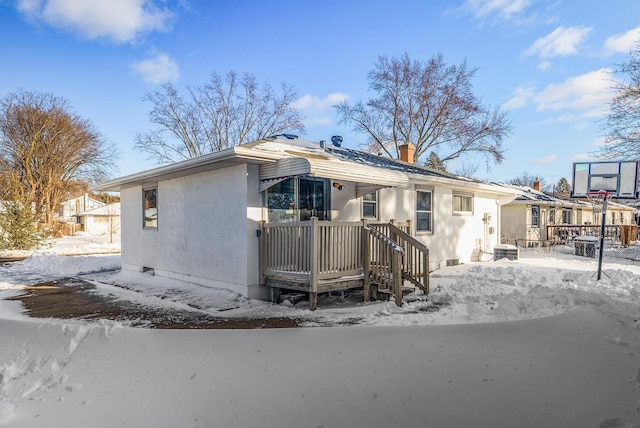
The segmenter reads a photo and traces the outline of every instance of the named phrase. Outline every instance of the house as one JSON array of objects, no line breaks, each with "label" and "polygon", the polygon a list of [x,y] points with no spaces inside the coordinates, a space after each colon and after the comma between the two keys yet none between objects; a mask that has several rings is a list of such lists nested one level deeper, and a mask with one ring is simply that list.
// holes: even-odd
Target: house
[{"label": "house", "polygon": [[58,205],[56,212],[57,217],[56,220],[64,222],[76,222],[77,220],[76,214],[91,210],[105,205],[104,203],[90,197],[88,193],[84,193],[83,195],[69,199]]},{"label": "house", "polygon": [[112,203],[75,214],[81,227],[81,230],[92,235],[117,235],[120,231],[120,203]]},{"label": "house", "polygon": [[[563,243],[575,236],[584,235],[599,235],[601,220],[601,211],[590,202],[586,200],[570,199],[548,194],[542,191],[540,181],[536,181],[533,187],[519,186],[500,183],[500,185],[521,192],[514,200],[502,206],[501,224],[502,242],[524,247],[545,246],[555,243]],[[615,202],[609,201],[607,210],[606,225],[633,225],[633,208]]]},{"label": "house", "polygon": [[[335,145],[311,142],[291,135],[280,135],[119,178],[95,187],[100,191],[120,191],[122,207],[122,265],[124,269],[143,271],[209,286],[227,288],[251,298],[273,298],[273,289],[292,289],[309,291],[313,300],[323,290],[361,285],[390,266],[428,290],[428,272],[442,265],[489,259],[500,235],[500,206],[513,200],[517,193],[511,189],[414,165],[412,145],[402,146],[401,161],[342,147],[337,140]],[[367,254],[368,262],[363,262],[359,254]],[[377,239],[376,247],[366,239]]]}]

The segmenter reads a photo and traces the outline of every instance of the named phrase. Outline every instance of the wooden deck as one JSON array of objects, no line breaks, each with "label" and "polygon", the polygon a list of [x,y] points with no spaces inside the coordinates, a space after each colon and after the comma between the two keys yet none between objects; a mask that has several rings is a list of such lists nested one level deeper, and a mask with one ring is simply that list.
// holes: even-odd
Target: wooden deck
[{"label": "wooden deck", "polygon": [[371,283],[375,283],[380,290],[387,290],[393,294],[397,305],[402,305],[402,286],[405,279],[428,294],[428,249],[418,241],[402,230],[403,225],[385,224],[369,224],[365,221],[359,222],[339,222],[321,221],[313,217],[310,221],[285,223],[262,223],[261,268],[262,282],[277,292],[281,289],[295,290],[309,293],[310,309],[316,309],[318,294],[330,291],[364,287],[364,300],[370,300]]}]

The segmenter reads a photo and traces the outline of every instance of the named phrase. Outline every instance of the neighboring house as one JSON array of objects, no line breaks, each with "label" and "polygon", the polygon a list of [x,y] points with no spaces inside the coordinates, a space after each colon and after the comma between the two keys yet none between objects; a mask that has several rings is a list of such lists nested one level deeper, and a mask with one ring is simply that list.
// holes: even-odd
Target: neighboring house
[{"label": "neighboring house", "polygon": [[[556,241],[565,241],[575,235],[597,233],[601,220],[601,212],[590,202],[585,200],[569,199],[550,195],[542,191],[540,182],[536,181],[533,188],[506,184],[499,185],[521,192],[513,201],[501,207],[501,229],[503,242],[525,247],[544,245]],[[633,224],[633,208],[611,201],[608,204],[606,220],[607,225]]]},{"label": "neighboring house", "polygon": [[58,205],[56,212],[57,216],[56,220],[64,222],[77,222],[77,214],[88,211],[106,205],[102,202],[91,198],[88,193],[82,195],[65,201]]},{"label": "neighboring house", "polygon": [[[634,207],[614,201],[608,201],[607,207],[607,211],[605,220],[607,225],[629,225],[636,224],[635,220],[637,209]],[[593,217],[594,224],[600,224],[602,220],[601,214],[601,210],[595,210]]]},{"label": "neighboring house", "polygon": [[92,235],[116,235],[120,233],[120,203],[111,203],[113,204],[104,205],[87,211],[81,212],[77,214],[78,222],[81,226],[81,230]]},{"label": "neighboring house", "polygon": [[[351,286],[356,283],[322,271],[324,264],[345,260],[369,246],[362,241],[363,232],[396,219],[408,233],[402,239],[417,248],[426,244],[430,271],[440,265],[488,259],[500,236],[500,206],[511,201],[519,191],[421,167],[413,163],[414,147],[402,146],[401,161],[332,145],[314,143],[288,135],[265,139],[113,180],[96,187],[99,191],[120,191],[122,207],[122,267],[184,280],[204,285],[231,289],[251,298],[267,298],[271,289],[265,286],[307,290],[316,298],[319,291],[330,289],[321,282],[331,280],[334,288]],[[277,269],[292,276],[308,271],[314,286],[295,285],[278,280]],[[382,262],[365,266],[354,258],[352,267],[341,271],[361,280],[364,271],[383,269]],[[424,286],[428,279],[427,271],[414,260],[411,266],[402,264],[402,275],[411,274]],[[306,236],[303,228],[311,224],[333,229],[326,236],[317,230]],[[406,248],[403,254],[396,246],[389,251],[402,253],[403,263],[412,256]],[[398,238],[399,229],[387,226],[386,230]],[[311,267],[300,266],[302,254]],[[372,230],[367,236],[382,236]],[[282,261],[276,268],[275,258]]]}]

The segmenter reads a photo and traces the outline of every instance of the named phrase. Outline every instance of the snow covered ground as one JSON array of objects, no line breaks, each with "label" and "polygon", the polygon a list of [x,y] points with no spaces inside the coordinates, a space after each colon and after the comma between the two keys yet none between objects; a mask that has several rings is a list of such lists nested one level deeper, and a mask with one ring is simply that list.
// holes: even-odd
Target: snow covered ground
[{"label": "snow covered ground", "polygon": [[[0,300],[0,426],[15,427],[143,426],[158,427],[534,427],[640,427],[640,265],[633,261],[605,258],[603,280],[595,281],[596,260],[572,255],[570,248],[556,248],[552,253],[523,252],[519,261],[504,260],[448,267],[432,273],[430,299],[418,296],[399,308],[391,302],[345,305],[332,301],[311,313],[305,303],[276,305],[248,300],[227,292],[142,274],[118,271],[120,263],[117,247],[94,237],[67,238],[19,263],[0,267],[0,299],[19,294],[25,285],[76,274],[96,284],[95,292],[169,311],[176,309],[196,310],[223,317],[297,317],[309,328],[250,330],[157,330],[134,328],[123,322],[31,319],[23,315],[18,301]],[[82,253],[84,247],[94,255],[62,256]]]}]

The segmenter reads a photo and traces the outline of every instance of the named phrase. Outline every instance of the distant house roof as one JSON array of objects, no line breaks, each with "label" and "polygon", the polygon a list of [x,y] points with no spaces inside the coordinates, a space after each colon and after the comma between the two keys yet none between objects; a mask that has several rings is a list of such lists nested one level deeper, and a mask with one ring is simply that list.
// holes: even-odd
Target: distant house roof
[{"label": "distant house roof", "polygon": [[519,192],[518,196],[510,203],[513,204],[528,204],[535,203],[568,207],[583,207],[585,203],[575,200],[569,200],[554,196],[541,191],[536,190],[530,187],[514,185],[505,183],[496,183],[499,185],[504,187],[513,189]]},{"label": "distant house roof", "polygon": [[79,216],[120,216],[120,202],[116,203],[113,203],[82,212],[77,214]]},{"label": "distant house roof", "polygon": [[466,189],[491,192],[511,198],[517,193],[510,189],[484,182],[440,171],[374,154],[332,145],[322,146],[318,143],[287,135],[267,138],[205,155],[116,179],[95,187],[96,190],[109,191],[118,191],[124,188],[195,173],[245,163],[251,163],[260,165],[261,191],[273,185],[274,181],[297,176],[311,176],[356,182],[358,196],[377,188],[424,183],[438,183]]}]

